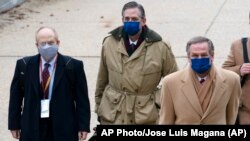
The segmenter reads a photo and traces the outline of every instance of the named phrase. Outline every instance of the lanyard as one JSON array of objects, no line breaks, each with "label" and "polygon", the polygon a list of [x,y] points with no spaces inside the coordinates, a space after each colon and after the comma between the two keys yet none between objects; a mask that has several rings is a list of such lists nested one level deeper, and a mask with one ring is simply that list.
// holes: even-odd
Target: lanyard
[{"label": "lanyard", "polygon": [[57,60],[58,56],[56,54],[56,58],[54,63],[54,67],[52,73],[52,75],[50,75],[47,81],[45,86],[42,84],[44,84],[43,81],[42,73],[43,69],[42,71],[42,67],[43,63],[42,65],[42,59],[40,59],[40,76],[42,87],[44,92],[44,96],[45,98],[45,93],[48,88],[51,81],[51,77],[54,76],[56,67]]}]

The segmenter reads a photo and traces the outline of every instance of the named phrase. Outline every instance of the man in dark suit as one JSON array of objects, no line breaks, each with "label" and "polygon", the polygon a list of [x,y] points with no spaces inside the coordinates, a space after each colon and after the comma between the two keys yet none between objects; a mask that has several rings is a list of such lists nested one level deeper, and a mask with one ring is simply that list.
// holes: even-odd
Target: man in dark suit
[{"label": "man in dark suit", "polygon": [[29,59],[21,59],[17,61],[15,72],[11,85],[9,107],[9,120],[8,127],[11,132],[13,137],[22,141],[72,141],[85,140],[90,129],[90,107],[88,95],[87,83],[82,61],[77,60],[70,57],[64,56],[58,53],[59,40],[56,32],[53,28],[47,27],[41,27],[36,33],[36,43],[39,54],[34,56],[30,56]]}]

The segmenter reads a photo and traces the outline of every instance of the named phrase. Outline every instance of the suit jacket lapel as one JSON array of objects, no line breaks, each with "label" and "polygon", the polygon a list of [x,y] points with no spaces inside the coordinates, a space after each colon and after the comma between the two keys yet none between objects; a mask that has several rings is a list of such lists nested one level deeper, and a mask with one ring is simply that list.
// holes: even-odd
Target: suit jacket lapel
[{"label": "suit jacket lapel", "polygon": [[203,112],[198,98],[197,94],[193,85],[192,79],[190,74],[189,73],[189,69],[188,71],[189,67],[185,72],[186,72],[183,76],[182,83],[183,81],[183,86],[182,84],[181,89],[184,95],[187,99],[194,109],[201,117],[203,116]]},{"label": "suit jacket lapel", "polygon": [[28,70],[30,70],[32,74],[31,73],[32,79],[35,81],[32,84],[35,91],[35,95],[36,93],[41,99],[42,97],[42,89],[40,83],[40,75],[39,70],[40,60],[40,56],[39,54],[37,55],[33,58],[32,57],[28,66]]},{"label": "suit jacket lapel", "polygon": [[210,102],[206,111],[204,114],[203,118],[205,118],[216,106],[219,102],[221,98],[225,93],[226,90],[225,79],[222,75],[221,76],[218,70],[216,70],[216,81],[214,80],[212,81],[215,81],[215,86]]},{"label": "suit jacket lapel", "polygon": [[62,55],[58,53],[58,58],[56,64],[56,68],[55,72],[54,81],[52,93],[53,96],[55,90],[57,87],[63,75],[65,67],[65,64],[64,59]]}]

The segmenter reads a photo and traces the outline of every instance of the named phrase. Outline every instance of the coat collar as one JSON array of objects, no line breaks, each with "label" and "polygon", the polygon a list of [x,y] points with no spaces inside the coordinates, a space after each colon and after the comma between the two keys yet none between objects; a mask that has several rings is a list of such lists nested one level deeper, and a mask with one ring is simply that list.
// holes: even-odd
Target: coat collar
[{"label": "coat collar", "polygon": [[[119,55],[119,57],[122,61],[123,60],[124,63],[127,63],[138,58],[139,57],[143,55],[145,55],[146,51],[146,46],[147,46],[144,40],[141,44],[129,58],[129,56],[124,46],[125,46],[124,43],[124,42],[122,39],[117,46],[117,52],[118,52],[126,56],[126,57],[123,56],[122,58],[122,55]],[[123,59],[126,58],[128,59]]]},{"label": "coat collar", "polygon": [[194,109],[200,116],[201,118],[203,115],[202,107],[201,106],[198,98],[194,87],[193,84],[191,76],[189,73],[189,69],[191,68],[187,67],[184,71],[185,72],[183,76],[180,78],[182,78],[182,82],[183,82],[181,86],[181,89],[184,95],[187,99]]},{"label": "coat collar", "polygon": [[[36,55],[31,57],[31,58],[28,65],[28,69],[31,70],[34,82],[35,83],[32,83],[36,93],[41,95],[39,96],[42,97],[42,93],[38,92],[43,89],[41,89],[40,81],[39,70],[40,58],[40,54],[38,54]],[[64,56],[59,53],[58,54],[58,58],[56,64],[56,69],[54,81],[52,93],[54,93],[54,92],[60,81],[64,72],[65,65],[65,61],[63,57]]]},{"label": "coat collar", "polygon": [[63,74],[64,74],[65,66],[65,61],[63,55],[62,56],[59,52],[58,54],[58,58],[56,64],[56,69],[54,81],[52,93],[53,94],[59,83],[61,79]]},{"label": "coat collar", "polygon": [[[145,41],[149,43],[151,42],[155,42],[163,40],[162,39],[160,35],[154,31],[150,29],[146,26],[145,27],[146,30],[145,35]],[[121,40],[121,39],[124,35],[125,33],[123,29],[123,26],[121,26],[117,28],[110,32],[109,33],[117,40]]]},{"label": "coat collar", "polygon": [[210,102],[206,111],[204,112],[203,112],[197,95],[194,88],[191,76],[188,69],[191,69],[189,65],[184,71],[185,72],[181,80],[183,82],[181,86],[181,89],[183,93],[190,103],[195,110],[200,116],[203,119],[214,109],[219,102],[221,98],[225,93],[226,88],[226,84],[225,83],[226,79],[216,67],[214,66],[216,70],[216,78],[215,86]]},{"label": "coat collar", "polygon": [[[31,58],[28,64],[28,70],[31,70],[31,74],[32,72],[31,76],[33,77],[34,82],[32,84],[36,94],[41,98],[42,98],[42,94],[44,94],[40,92],[42,92],[41,84],[40,86],[39,70],[40,56],[39,54],[36,55],[31,57]],[[27,70],[26,71],[27,73]]]},{"label": "coat collar", "polygon": [[209,104],[207,109],[203,116],[203,120],[215,107],[216,109],[217,104],[219,104],[220,100],[225,93],[226,93],[227,85],[225,84],[226,80],[226,76],[225,78],[222,73],[217,68],[216,71],[216,79],[214,91]]}]

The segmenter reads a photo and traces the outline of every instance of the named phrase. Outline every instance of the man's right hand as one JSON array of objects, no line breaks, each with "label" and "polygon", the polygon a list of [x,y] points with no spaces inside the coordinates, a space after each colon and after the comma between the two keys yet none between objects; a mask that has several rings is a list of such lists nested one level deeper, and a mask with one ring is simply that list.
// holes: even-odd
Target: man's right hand
[{"label": "man's right hand", "polygon": [[240,71],[240,75],[243,76],[250,73],[250,63],[245,63],[241,66]]},{"label": "man's right hand", "polygon": [[12,133],[13,138],[18,139],[20,138],[20,130],[11,130],[11,135]]}]

